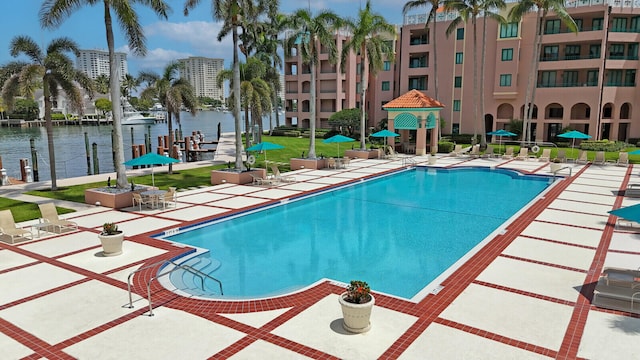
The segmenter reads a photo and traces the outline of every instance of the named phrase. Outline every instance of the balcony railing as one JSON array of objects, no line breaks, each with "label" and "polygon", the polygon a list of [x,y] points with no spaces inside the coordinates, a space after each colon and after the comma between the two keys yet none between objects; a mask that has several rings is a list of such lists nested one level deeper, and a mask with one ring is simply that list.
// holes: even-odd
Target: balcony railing
[{"label": "balcony railing", "polygon": [[563,87],[561,88],[568,87],[594,87],[598,85],[597,82],[565,82],[561,83],[552,83],[554,84],[546,83],[538,83],[537,86],[539,88],[558,88]]}]

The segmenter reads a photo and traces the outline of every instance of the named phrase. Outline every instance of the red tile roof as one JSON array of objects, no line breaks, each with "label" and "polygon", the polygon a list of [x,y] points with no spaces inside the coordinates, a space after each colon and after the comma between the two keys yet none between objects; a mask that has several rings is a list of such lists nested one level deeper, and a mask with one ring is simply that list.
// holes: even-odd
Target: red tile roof
[{"label": "red tile roof", "polygon": [[437,100],[433,99],[419,91],[414,89],[400,96],[389,102],[383,106],[384,109],[397,108],[441,108],[445,107],[442,103]]}]

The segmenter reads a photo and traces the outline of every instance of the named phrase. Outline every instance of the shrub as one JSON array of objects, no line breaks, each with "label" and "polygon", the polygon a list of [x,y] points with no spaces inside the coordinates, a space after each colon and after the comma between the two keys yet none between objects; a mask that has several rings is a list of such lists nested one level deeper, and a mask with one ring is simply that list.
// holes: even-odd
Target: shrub
[{"label": "shrub", "polygon": [[580,144],[579,148],[583,150],[598,151],[613,152],[617,152],[622,150],[628,146],[625,142],[604,140],[583,140]]},{"label": "shrub", "polygon": [[441,153],[450,153],[452,150],[453,152],[454,144],[454,143],[447,141],[442,141],[438,142],[438,152]]}]

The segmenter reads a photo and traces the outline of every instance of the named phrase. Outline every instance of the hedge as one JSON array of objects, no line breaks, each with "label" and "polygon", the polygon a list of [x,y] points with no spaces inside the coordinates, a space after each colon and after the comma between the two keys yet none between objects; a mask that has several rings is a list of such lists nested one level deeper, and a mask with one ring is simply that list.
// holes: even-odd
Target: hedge
[{"label": "hedge", "polygon": [[580,144],[579,148],[583,150],[598,151],[613,152],[617,152],[622,150],[626,148],[627,144],[624,142],[619,141],[599,140],[583,140]]},{"label": "hedge", "polygon": [[454,144],[453,142],[445,141],[441,141],[439,142],[438,143],[438,153],[450,153],[452,152],[454,148]]}]

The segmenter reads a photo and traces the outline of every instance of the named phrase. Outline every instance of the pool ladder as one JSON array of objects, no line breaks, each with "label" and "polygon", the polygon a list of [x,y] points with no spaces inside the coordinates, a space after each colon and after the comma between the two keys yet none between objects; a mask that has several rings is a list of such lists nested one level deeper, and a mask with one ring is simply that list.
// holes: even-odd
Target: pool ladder
[{"label": "pool ladder", "polygon": [[221,281],[190,266],[178,264],[170,260],[163,260],[135,270],[128,275],[127,281],[129,300],[128,308],[134,308],[133,304],[131,286],[131,277],[138,272],[161,264],[164,265],[170,264],[175,267],[170,270],[159,274],[151,278],[147,283],[147,294],[149,306],[149,316],[154,316],[153,311],[150,286],[153,281],[163,276],[168,275],[179,269],[186,271],[200,278],[202,290],[204,290],[204,285],[205,277],[211,279],[219,284],[220,294],[224,295]]},{"label": "pool ladder", "polygon": [[557,173],[563,170],[568,169],[569,171],[569,177],[572,177],[572,168],[568,166],[565,166],[553,172],[553,182],[555,182],[557,177]]},{"label": "pool ladder", "polygon": [[402,166],[414,166],[416,165],[416,161],[411,157],[403,157],[402,160]]}]

